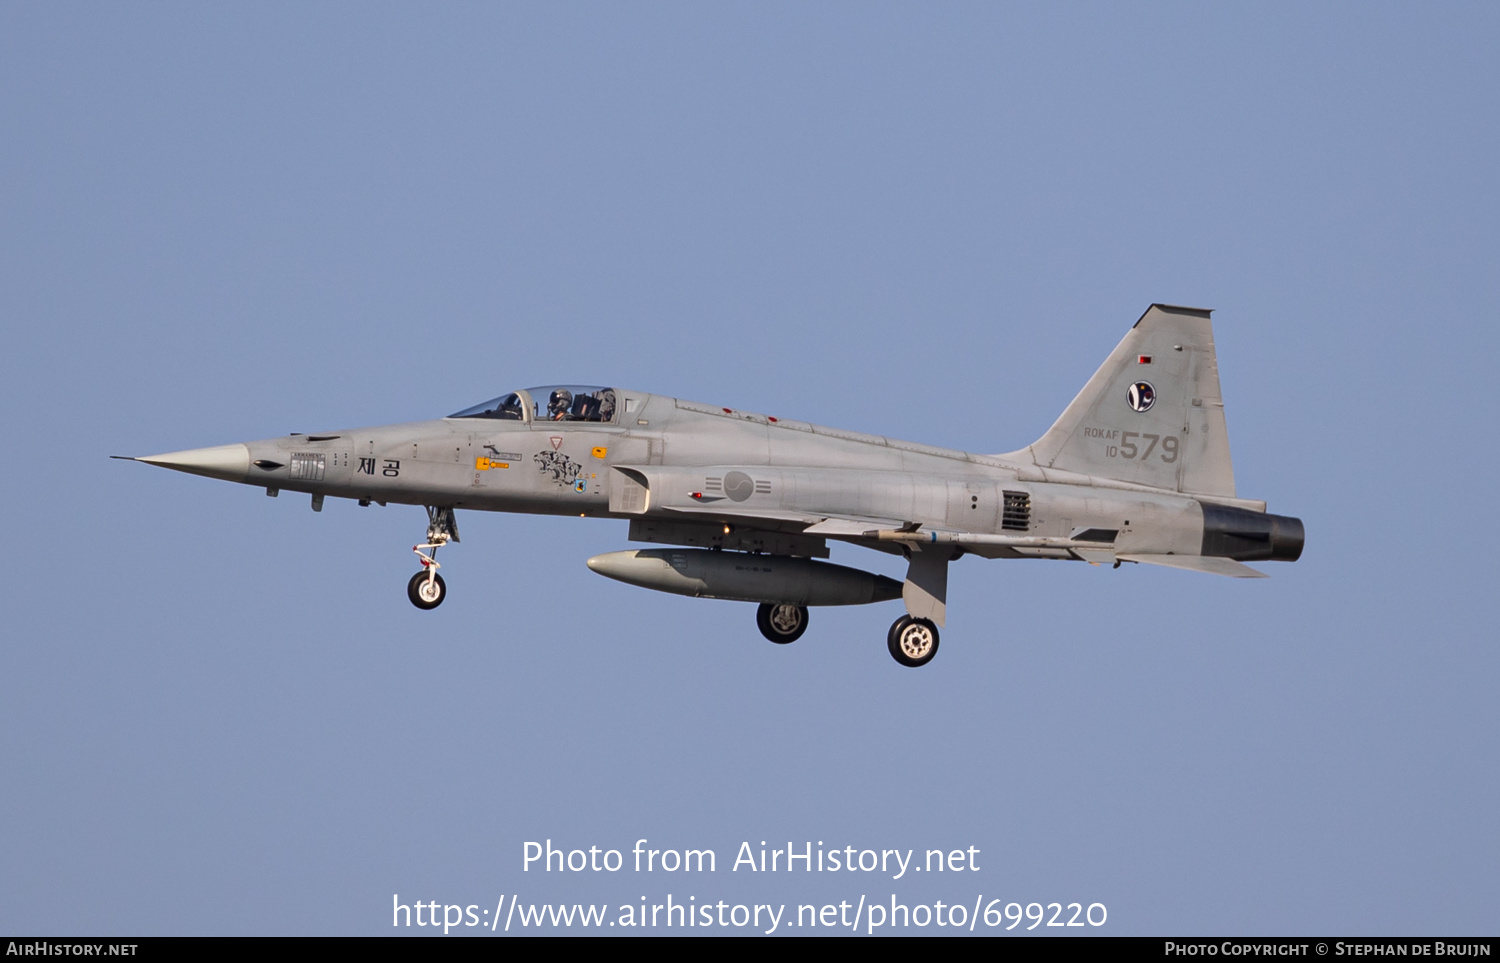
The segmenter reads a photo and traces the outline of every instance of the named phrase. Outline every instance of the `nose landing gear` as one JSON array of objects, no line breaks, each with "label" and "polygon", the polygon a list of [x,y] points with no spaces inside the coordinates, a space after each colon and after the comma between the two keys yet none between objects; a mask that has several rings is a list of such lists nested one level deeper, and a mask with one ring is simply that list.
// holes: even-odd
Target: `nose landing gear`
[{"label": "nose landing gear", "polygon": [[437,607],[446,597],[446,587],[443,578],[436,572],[441,566],[435,560],[436,550],[450,542],[460,542],[453,508],[426,506],[429,522],[427,533],[427,543],[413,547],[413,551],[418,555],[422,570],[415,574],[408,583],[408,598],[418,609],[429,610]]}]

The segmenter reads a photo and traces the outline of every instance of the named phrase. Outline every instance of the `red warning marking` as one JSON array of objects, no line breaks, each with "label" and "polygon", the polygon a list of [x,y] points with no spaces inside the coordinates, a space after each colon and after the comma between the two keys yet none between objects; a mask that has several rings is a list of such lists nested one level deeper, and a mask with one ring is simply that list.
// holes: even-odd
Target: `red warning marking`
[{"label": "red warning marking", "polygon": [[1140,355],[1138,358],[1138,364],[1144,365],[1148,365],[1152,363],[1152,356],[1148,355]]},{"label": "red warning marking", "polygon": [[550,436],[550,442],[554,450],[559,450],[563,440],[562,436]]}]

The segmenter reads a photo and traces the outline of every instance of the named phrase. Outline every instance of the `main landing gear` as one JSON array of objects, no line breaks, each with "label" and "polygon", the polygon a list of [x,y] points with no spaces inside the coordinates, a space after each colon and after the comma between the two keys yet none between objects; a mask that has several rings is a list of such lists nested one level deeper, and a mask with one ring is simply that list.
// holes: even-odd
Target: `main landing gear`
[{"label": "main landing gear", "polygon": [[[939,646],[939,631],[934,622],[925,618],[916,618],[904,613],[890,628],[887,640],[889,653],[901,665],[914,668],[924,666],[934,658]],[[762,635],[773,643],[788,644],[800,638],[808,627],[808,611],[806,607],[791,604],[763,603],[757,608],[756,623]]]},{"label": "main landing gear", "polygon": [[436,550],[451,541],[457,543],[459,539],[453,508],[426,506],[429,522],[427,533],[427,543],[413,547],[413,551],[418,555],[422,569],[411,578],[407,588],[409,600],[419,609],[428,610],[435,608],[446,598],[446,587],[443,578],[436,572],[441,566],[435,560]]},{"label": "main landing gear", "polygon": [[888,648],[893,658],[904,667],[919,667],[925,665],[935,657],[939,644],[939,634],[936,625],[931,620],[903,615],[894,622],[888,633]]},{"label": "main landing gear", "polygon": [[759,630],[771,642],[779,644],[788,644],[797,640],[805,632],[809,619],[807,607],[788,604],[761,603],[757,611],[756,620]]}]

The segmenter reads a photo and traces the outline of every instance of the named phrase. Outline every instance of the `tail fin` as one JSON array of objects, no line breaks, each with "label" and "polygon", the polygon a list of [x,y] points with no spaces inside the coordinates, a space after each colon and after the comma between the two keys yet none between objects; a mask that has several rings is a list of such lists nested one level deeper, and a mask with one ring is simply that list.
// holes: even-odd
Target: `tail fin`
[{"label": "tail fin", "polygon": [[1152,304],[1052,426],[1036,443],[1007,457],[1033,461],[1037,465],[1184,492],[1233,498],[1235,488],[1209,310]]}]

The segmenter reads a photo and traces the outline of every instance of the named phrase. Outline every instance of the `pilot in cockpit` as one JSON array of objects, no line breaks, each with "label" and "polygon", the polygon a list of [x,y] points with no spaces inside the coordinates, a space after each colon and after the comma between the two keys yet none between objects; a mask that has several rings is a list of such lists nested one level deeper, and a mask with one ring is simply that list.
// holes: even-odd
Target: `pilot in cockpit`
[{"label": "pilot in cockpit", "polygon": [[548,420],[555,421],[568,420],[569,414],[573,401],[573,395],[569,390],[559,388],[551,392],[548,404]]}]

